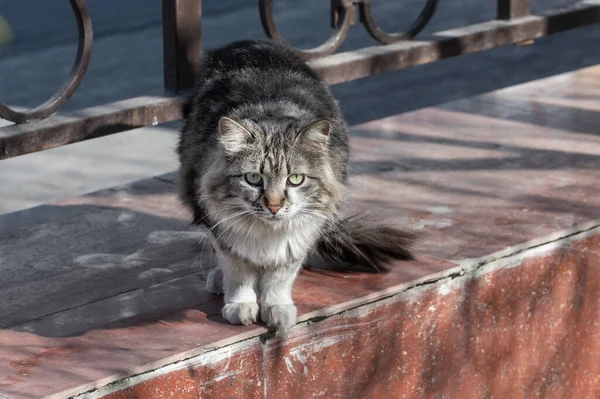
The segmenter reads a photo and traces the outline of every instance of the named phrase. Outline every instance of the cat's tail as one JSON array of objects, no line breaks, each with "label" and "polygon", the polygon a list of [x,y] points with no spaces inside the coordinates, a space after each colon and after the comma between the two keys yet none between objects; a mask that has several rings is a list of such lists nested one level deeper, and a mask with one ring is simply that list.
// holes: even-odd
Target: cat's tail
[{"label": "cat's tail", "polygon": [[326,261],[339,266],[354,266],[365,267],[379,271],[388,271],[387,264],[394,260],[414,260],[410,248],[415,237],[411,233],[395,227],[378,222],[364,215],[360,216],[354,215],[338,221],[329,223],[322,230],[322,234],[317,244],[317,251]]}]

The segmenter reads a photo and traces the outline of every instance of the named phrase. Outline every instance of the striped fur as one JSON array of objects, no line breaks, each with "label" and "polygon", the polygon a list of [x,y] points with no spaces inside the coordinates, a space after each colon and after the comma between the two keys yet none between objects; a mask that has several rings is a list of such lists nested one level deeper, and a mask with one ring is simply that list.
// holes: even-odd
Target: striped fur
[{"label": "striped fur", "polygon": [[[370,228],[360,235],[359,219],[345,219],[341,217],[346,189],[348,157],[348,129],[337,102],[328,88],[309,67],[284,46],[272,41],[240,41],[215,50],[206,55],[194,94],[184,109],[185,118],[178,149],[181,164],[179,179],[181,199],[194,213],[194,223],[207,225],[212,234],[219,263],[217,274],[212,273],[207,286],[210,291],[225,293],[224,317],[232,323],[249,324],[261,318],[268,326],[285,329],[295,323],[295,309],[291,297],[291,288],[296,274],[309,253],[316,249],[332,262],[359,263],[379,269],[393,259],[410,257],[405,233],[391,228]],[[396,243],[388,245],[377,244],[378,233],[382,239],[399,238]],[[303,176],[300,184],[290,184],[291,175]],[[332,231],[341,227],[347,233],[337,236]],[[259,183],[247,179],[251,173]]]}]

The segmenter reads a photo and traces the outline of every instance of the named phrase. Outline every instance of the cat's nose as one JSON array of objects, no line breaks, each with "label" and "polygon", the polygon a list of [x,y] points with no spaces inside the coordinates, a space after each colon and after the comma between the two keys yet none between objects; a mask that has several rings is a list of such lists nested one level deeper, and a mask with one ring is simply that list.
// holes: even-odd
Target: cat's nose
[{"label": "cat's nose", "polygon": [[274,205],[269,204],[267,207],[273,215],[277,214],[278,212],[282,207],[280,204]]}]

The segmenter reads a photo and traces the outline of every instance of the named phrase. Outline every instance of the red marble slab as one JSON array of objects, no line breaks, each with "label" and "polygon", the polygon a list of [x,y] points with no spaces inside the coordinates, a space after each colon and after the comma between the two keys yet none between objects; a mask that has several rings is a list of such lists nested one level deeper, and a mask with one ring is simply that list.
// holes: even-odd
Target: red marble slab
[{"label": "red marble slab", "polygon": [[356,127],[355,131],[359,136],[351,141],[354,152],[352,191],[355,208],[379,214],[386,219],[408,227],[421,234],[416,250],[438,257],[457,261],[484,256],[492,252],[600,218],[600,136],[571,132],[468,113],[431,108],[384,119]]},{"label": "red marble slab", "polygon": [[[600,393],[600,340],[599,307],[600,269],[600,227],[473,268],[462,275],[442,278],[434,284],[420,286],[394,297],[371,303],[322,320],[300,325],[285,339],[263,335],[264,340],[242,345],[227,356],[206,359],[201,367],[193,363],[183,368],[100,397],[108,399],[139,397],[150,398],[185,397],[182,392],[197,392],[223,380],[229,380],[228,384],[201,397],[242,397],[297,398],[311,397],[372,398],[491,397],[530,398],[597,397]],[[195,373],[208,372],[206,379],[194,381]],[[238,373],[251,373],[236,379],[229,378]]]},{"label": "red marble slab", "polygon": [[[265,329],[258,326],[239,327],[228,324],[219,316],[223,298],[211,295],[201,288],[202,279],[195,275],[190,275],[77,308],[68,310],[4,330],[0,335],[0,392],[15,398],[35,398],[53,394],[64,397],[118,381],[129,375],[144,373],[208,351],[266,333]],[[302,271],[294,290],[294,296],[299,308],[299,320],[305,320],[334,313],[402,291],[410,281],[426,278],[455,266],[449,263],[421,256],[418,262],[400,262],[387,274],[350,272],[346,273],[315,269]],[[151,303],[149,309],[137,309],[138,313],[114,323],[95,327],[64,336],[72,324],[87,325],[94,322],[101,311],[115,311],[115,303],[127,304],[132,298],[143,298]],[[187,299],[177,310],[171,306],[177,301],[169,297],[178,294],[186,295]],[[168,302],[161,309],[161,301]]]},{"label": "red marble slab", "polygon": [[[15,398],[66,397],[93,390],[87,397],[178,397],[212,395],[262,396],[266,386],[273,397],[301,397],[305,395],[353,397],[389,397],[390,392],[412,397],[490,395],[501,397],[532,397],[541,392],[548,397],[572,390],[578,394],[594,394],[596,364],[577,332],[595,349],[596,326],[585,323],[597,318],[594,309],[598,239],[588,244],[565,244],[553,255],[539,255],[539,261],[512,259],[512,264],[458,285],[444,283],[444,276],[454,272],[450,281],[462,281],[455,264],[474,257],[490,261],[492,253],[526,250],[533,240],[557,240],[557,232],[593,224],[600,216],[600,136],[594,133],[597,118],[574,118],[585,113],[552,114],[553,108],[538,105],[552,97],[552,107],[567,106],[597,112],[598,83],[586,72],[581,96],[561,76],[559,84],[549,80],[463,103],[422,110],[354,127],[352,169],[352,206],[419,232],[417,262],[399,262],[388,275],[353,272],[342,273],[316,268],[302,271],[294,290],[301,322],[286,342],[273,339],[262,326],[229,326],[218,314],[223,299],[209,295],[203,288],[206,264],[198,247],[199,233],[188,226],[189,215],[180,206],[169,178],[146,181],[0,217],[0,264],[3,268],[0,297],[0,394]],[[522,100],[521,117],[506,111],[516,96]],[[408,290],[400,299],[384,299]],[[551,97],[544,89],[555,88]]]},{"label": "red marble slab", "polygon": [[223,357],[211,359],[203,364],[191,365],[176,371],[153,378],[132,386],[104,396],[103,399],[121,399],[144,398],[169,399],[190,399],[203,398],[226,399],[242,398],[247,399],[263,399],[265,390],[264,384],[265,378],[263,371],[263,357],[262,344],[257,340],[247,347]]},{"label": "red marble slab", "polygon": [[268,341],[266,346],[268,378],[267,397],[280,398],[324,397],[331,398],[426,398],[438,397],[459,398],[591,398],[600,396],[600,267],[600,229],[596,233],[575,241],[548,245],[530,254],[486,266],[494,269],[485,274],[473,272],[454,280],[449,279],[419,290],[411,297],[385,301],[295,329],[289,339]]}]

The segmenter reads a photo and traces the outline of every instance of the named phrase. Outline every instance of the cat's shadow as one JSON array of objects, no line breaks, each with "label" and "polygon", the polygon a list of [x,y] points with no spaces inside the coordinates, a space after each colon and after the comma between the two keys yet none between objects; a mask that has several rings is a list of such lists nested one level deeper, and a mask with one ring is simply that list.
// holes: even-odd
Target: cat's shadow
[{"label": "cat's shadow", "polygon": [[[148,324],[175,323],[189,320],[193,322],[226,323],[220,313],[224,297],[207,293],[205,286],[208,272],[216,263],[211,243],[203,240],[206,231],[183,220],[117,207],[86,204],[61,206],[48,205],[27,212],[28,223],[22,223],[23,215],[9,215],[5,221],[7,226],[16,226],[6,233],[0,247],[0,252],[6,254],[6,261],[17,272],[5,274],[0,286],[0,328],[31,333],[46,337],[70,337],[82,335],[91,330],[134,328]],[[103,225],[85,234],[76,234],[80,225],[87,229],[99,223]],[[17,248],[36,248],[35,253],[20,252]],[[71,235],[67,234],[65,226],[69,226]],[[96,202],[99,195],[92,198]]]},{"label": "cat's shadow", "polygon": [[[31,333],[48,338],[60,338],[81,336],[92,330],[123,329],[154,326],[187,322],[209,324],[229,324],[222,316],[223,296],[210,293],[205,288],[207,271],[205,269],[161,282],[65,310],[8,328],[11,330]],[[318,256],[313,256],[304,269],[336,272],[347,269],[333,266]],[[170,244],[161,255],[159,251],[152,253],[155,260],[181,246]],[[107,260],[101,257],[96,260]],[[214,259],[210,266],[214,267]],[[362,272],[371,272],[361,269]]]},{"label": "cat's shadow", "polygon": [[[95,213],[102,212],[104,218],[112,219],[103,229],[112,233],[79,237],[78,248],[72,248],[72,237],[59,236],[52,250],[65,247],[56,256],[44,258],[46,263],[37,265],[38,269],[27,276],[16,277],[7,283],[15,288],[13,301],[5,301],[0,308],[0,328],[29,333],[52,338],[80,336],[91,330],[123,329],[182,322],[217,324],[229,324],[221,315],[223,296],[211,294],[206,289],[207,274],[216,264],[211,242],[204,242],[205,229],[189,225],[183,221],[111,207],[79,205],[62,207],[46,206],[34,217],[36,228],[18,232],[7,240],[7,245],[36,247],[39,240],[47,239],[39,226],[55,225],[55,218],[66,224],[72,223],[72,217],[85,224]],[[41,282],[38,275],[41,270],[54,270],[63,269],[63,275]],[[318,257],[309,260],[310,268],[337,270]],[[34,283],[39,283],[38,291],[30,292],[23,288]],[[91,253],[90,248],[101,249]],[[165,229],[157,230],[158,225]]]}]

